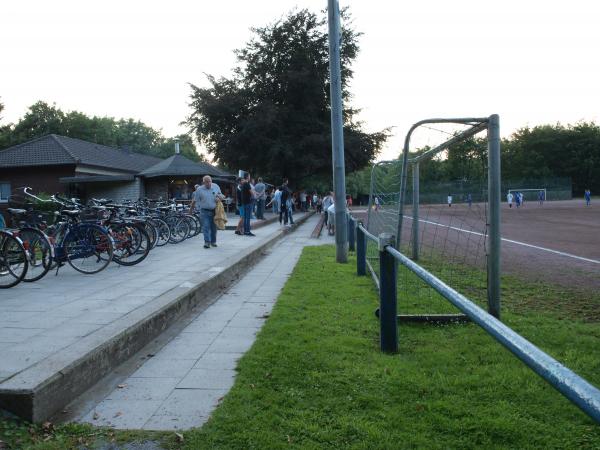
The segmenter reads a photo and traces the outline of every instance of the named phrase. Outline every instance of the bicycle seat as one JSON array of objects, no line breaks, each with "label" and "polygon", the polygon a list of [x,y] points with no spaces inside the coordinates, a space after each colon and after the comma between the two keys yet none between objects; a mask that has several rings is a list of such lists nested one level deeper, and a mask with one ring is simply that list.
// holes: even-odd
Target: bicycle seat
[{"label": "bicycle seat", "polygon": [[8,208],[7,210],[9,214],[20,215],[26,214],[28,212],[24,209],[12,208]]}]

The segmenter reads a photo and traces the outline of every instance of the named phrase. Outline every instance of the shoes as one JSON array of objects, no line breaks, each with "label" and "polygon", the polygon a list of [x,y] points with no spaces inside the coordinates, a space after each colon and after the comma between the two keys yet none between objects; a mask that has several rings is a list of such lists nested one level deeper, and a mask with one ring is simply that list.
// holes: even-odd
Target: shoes
[{"label": "shoes", "polygon": [[251,232],[247,233],[244,233],[245,236],[257,236]]},{"label": "shoes", "polygon": [[241,232],[237,230],[235,230],[235,234],[238,235],[242,235],[242,232]]},{"label": "shoes", "polygon": [[209,243],[205,243],[204,246],[205,250],[206,249],[210,248],[210,244]]},{"label": "shoes", "polygon": [[217,247],[217,243],[211,243],[210,245],[213,247]]}]

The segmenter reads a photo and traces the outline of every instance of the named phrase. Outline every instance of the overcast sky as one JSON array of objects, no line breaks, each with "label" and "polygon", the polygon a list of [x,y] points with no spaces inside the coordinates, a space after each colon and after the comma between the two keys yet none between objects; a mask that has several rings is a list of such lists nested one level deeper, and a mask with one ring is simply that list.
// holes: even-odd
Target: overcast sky
[{"label": "overcast sky", "polygon": [[[600,8],[598,1],[513,1],[489,2],[461,0],[450,1],[342,0],[340,6],[350,6],[356,29],[364,33],[360,41],[361,52],[355,64],[352,106],[362,108],[361,118],[370,132],[394,125],[394,134],[379,159],[396,158],[404,135],[412,123],[428,117],[484,116],[500,113],[502,133],[505,137],[521,126],[545,123],[571,123],[581,120],[598,120],[600,103]],[[37,99],[55,103],[63,110],[76,110],[92,115],[134,118],[160,129],[168,136],[186,131],[179,124],[188,114],[189,82],[203,86],[207,84],[203,73],[228,76],[235,62],[232,50],[240,47],[250,38],[250,27],[268,24],[295,7],[318,11],[326,8],[327,0],[121,1],[17,0],[0,3],[0,97],[5,106],[3,123],[16,122]],[[415,145],[437,142],[441,136],[421,134]]]}]

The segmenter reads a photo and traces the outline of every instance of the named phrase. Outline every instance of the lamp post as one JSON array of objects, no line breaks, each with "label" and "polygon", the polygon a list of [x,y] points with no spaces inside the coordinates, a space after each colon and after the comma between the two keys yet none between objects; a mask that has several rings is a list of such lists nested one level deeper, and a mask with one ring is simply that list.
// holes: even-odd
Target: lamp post
[{"label": "lamp post", "polygon": [[346,208],[344,148],[343,129],[343,114],[341,80],[341,66],[340,53],[341,35],[339,5],[338,0],[328,0],[329,49],[330,83],[331,112],[333,178],[335,197],[335,223],[336,259],[337,263],[346,263],[348,259],[348,233]]}]

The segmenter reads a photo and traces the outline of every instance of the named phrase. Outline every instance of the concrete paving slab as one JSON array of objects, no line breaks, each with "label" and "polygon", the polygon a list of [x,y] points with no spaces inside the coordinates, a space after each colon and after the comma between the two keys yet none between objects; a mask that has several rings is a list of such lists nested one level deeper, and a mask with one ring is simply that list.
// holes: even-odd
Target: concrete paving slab
[{"label": "concrete paving slab", "polygon": [[[280,291],[298,259],[303,247],[333,241],[332,239],[321,240],[309,239],[316,220],[311,219],[306,225],[297,230],[298,240],[295,233],[273,246],[258,264],[205,310],[197,315],[177,336],[170,337],[156,355],[145,362],[130,376],[122,376],[122,383],[127,386],[134,385],[141,378],[148,380],[169,380],[157,386],[155,395],[150,381],[139,387],[132,389],[137,398],[148,400],[163,400],[167,389],[175,379],[179,380],[171,392],[142,427],[143,429],[164,430],[177,430],[200,426],[206,421],[221,398],[234,383],[237,362],[252,345],[260,329],[267,319]],[[114,411],[119,396],[125,401],[125,388],[118,389],[97,399],[99,406],[108,401],[107,411]],[[285,265],[285,271],[273,276],[265,271],[266,266],[272,267],[271,271]],[[249,295],[247,291],[250,286],[259,285],[260,294]],[[78,421],[85,421],[89,414],[75,417]],[[112,423],[114,427],[123,428],[130,424]],[[193,359],[177,359],[177,357],[185,358],[193,355]],[[255,269],[263,269],[258,274]]]}]

